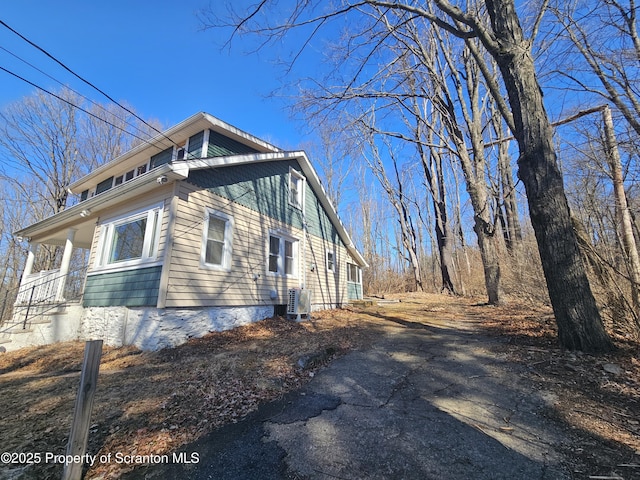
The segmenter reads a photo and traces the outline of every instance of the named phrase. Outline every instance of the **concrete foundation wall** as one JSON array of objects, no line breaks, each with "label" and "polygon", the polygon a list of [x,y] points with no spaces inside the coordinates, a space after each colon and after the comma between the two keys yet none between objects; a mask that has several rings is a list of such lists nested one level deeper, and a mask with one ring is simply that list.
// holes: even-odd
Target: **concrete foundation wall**
[{"label": "concrete foundation wall", "polygon": [[82,319],[79,337],[84,340],[93,339],[103,339],[106,344],[112,346],[134,345],[144,350],[153,350],[180,345],[189,339],[203,336],[210,332],[227,330],[273,316],[274,311],[273,306],[225,307],[211,307],[199,309],[160,309],[144,307],[130,308],[119,306],[117,307],[93,307],[85,308]]},{"label": "concrete foundation wall", "polygon": [[21,333],[19,324],[13,329],[19,333],[13,333],[5,336],[12,342],[3,344],[7,351],[15,350],[26,347],[43,345],[66,341],[77,340],[82,314],[82,307],[77,305],[67,307],[65,313],[57,313],[45,315],[44,318],[50,321],[46,323],[40,323],[30,322],[27,326],[27,333]]},{"label": "concrete foundation wall", "polygon": [[1,344],[8,351],[16,350],[20,348],[74,340],[87,340],[102,339],[106,345],[117,347],[127,345],[133,345],[143,350],[153,350],[180,345],[190,339],[200,337],[210,332],[227,330],[271,317],[274,313],[274,306],[220,307],[211,307],[195,309],[160,309],[148,307],[90,307],[72,306],[63,314],[49,315],[50,323],[31,324],[27,333],[10,334],[11,343]]}]

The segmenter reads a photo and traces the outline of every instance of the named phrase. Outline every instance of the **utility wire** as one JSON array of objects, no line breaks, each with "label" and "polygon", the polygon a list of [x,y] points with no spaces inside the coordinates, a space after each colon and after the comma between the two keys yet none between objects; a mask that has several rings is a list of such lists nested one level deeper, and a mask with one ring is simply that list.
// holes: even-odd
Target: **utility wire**
[{"label": "utility wire", "polygon": [[144,124],[171,142],[172,145],[178,147],[178,145],[161,131],[156,128],[147,122],[132,111],[118,102],[102,90],[75,72],[51,54],[12,28],[2,20],[0,20],[0,24],[40,51],[58,64],[74,76],[100,93],[112,102],[139,120]]},{"label": "utility wire", "polygon": [[94,118],[107,124],[112,127],[122,131],[145,143],[158,149],[158,145],[155,145],[148,140],[138,136],[110,122],[83,108],[56,94],[51,92],[40,86],[1,66],[0,69],[1,70],[21,80],[34,87],[79,110]]},{"label": "utility wire", "polygon": [[[130,122],[126,118],[122,118],[112,112],[108,111],[102,104],[96,102],[70,87],[62,83],[61,81],[14,53],[1,46],[0,49],[10,55],[42,74],[54,81],[60,85],[81,97],[107,114],[113,116],[127,125],[135,129],[143,134],[148,134],[146,132],[136,125]],[[121,129],[124,133],[131,134],[127,130]]]}]

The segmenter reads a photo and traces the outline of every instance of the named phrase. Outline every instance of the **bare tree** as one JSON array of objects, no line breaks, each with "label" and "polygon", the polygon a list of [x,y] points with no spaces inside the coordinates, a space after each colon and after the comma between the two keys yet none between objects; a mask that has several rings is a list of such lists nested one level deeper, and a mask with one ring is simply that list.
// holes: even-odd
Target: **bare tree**
[{"label": "bare tree", "polygon": [[[151,128],[128,113],[120,115],[115,107],[107,107],[94,103],[90,105],[77,94],[67,89],[63,89],[52,96],[38,91],[31,95],[9,105],[0,112],[0,157],[3,161],[0,170],[0,182],[16,208],[10,212],[18,216],[21,226],[38,221],[64,210],[70,203],[68,188],[71,183],[99,165],[121,154],[127,148],[148,138]],[[61,252],[59,248],[41,245],[35,268],[51,269]],[[5,226],[13,221],[5,213],[2,221]],[[13,255],[5,250],[0,255]],[[77,108],[82,107],[88,114]]]},{"label": "bare tree", "polygon": [[388,174],[384,164],[383,157],[375,135],[371,131],[368,125],[376,123],[371,121],[363,125],[363,136],[366,140],[363,144],[363,155],[371,171],[378,180],[395,212],[400,230],[401,243],[406,260],[410,267],[415,290],[424,291],[419,255],[419,246],[414,221],[410,213],[411,200],[406,196],[403,180],[400,175],[397,156],[388,138],[383,137],[379,140],[385,150],[393,170],[392,177]]},{"label": "bare tree", "polygon": [[[548,2],[543,0],[538,17],[533,22],[530,35],[526,36],[522,28],[514,0],[486,0],[482,3],[471,3],[464,9],[445,0],[433,0],[427,4],[435,7],[435,12],[409,1],[362,0],[348,3],[327,13],[316,14],[316,2],[296,2],[290,17],[278,25],[258,25],[255,30],[277,37],[298,26],[312,27],[311,37],[328,21],[335,17],[352,14],[377,15],[377,10],[371,11],[371,7],[406,13],[410,16],[425,19],[434,26],[462,39],[477,38],[481,46],[497,63],[509,101],[510,113],[504,112],[505,120],[511,115],[513,120],[512,129],[520,150],[519,164],[519,176],[525,186],[531,220],[535,232],[544,272],[557,323],[560,343],[566,348],[595,352],[609,351],[614,347],[605,331],[589,284],[572,225],[561,173],[557,164],[550,122],[544,106],[535,68],[532,46]],[[355,76],[364,75],[367,63],[389,36],[388,33],[375,36],[369,44],[371,54],[362,59],[361,67],[355,70]],[[258,20],[257,12],[269,5],[269,1],[263,1],[255,9],[235,21],[237,32]],[[358,31],[359,39],[371,34],[371,29]],[[356,40],[347,47],[347,54],[359,45]],[[482,72],[488,85],[491,80]]]},{"label": "bare tree", "polygon": [[[566,78],[584,92],[596,97],[599,104],[603,97],[619,110],[638,135],[640,135],[640,103],[638,85],[640,79],[637,65],[640,60],[640,37],[638,33],[638,11],[634,0],[601,0],[586,2],[582,0],[560,1],[551,10],[562,26],[565,34],[572,46],[571,53],[578,52],[578,56],[573,56],[571,62],[558,68],[557,73]],[[580,57],[584,62],[577,62]]]}]

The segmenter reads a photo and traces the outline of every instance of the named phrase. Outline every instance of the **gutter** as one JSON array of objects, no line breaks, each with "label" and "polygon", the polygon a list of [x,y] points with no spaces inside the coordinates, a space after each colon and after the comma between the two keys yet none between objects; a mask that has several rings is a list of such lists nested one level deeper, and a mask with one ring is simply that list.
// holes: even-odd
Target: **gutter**
[{"label": "gutter", "polygon": [[[91,198],[74,205],[56,214],[13,233],[14,236],[31,237],[37,234],[43,234],[54,227],[57,229],[67,223],[73,223],[85,210],[92,215],[123,201],[129,195],[151,190],[166,183],[187,178],[189,169],[187,165],[179,165],[165,164],[118,186],[112,188]],[[167,180],[160,180],[163,176]]]}]

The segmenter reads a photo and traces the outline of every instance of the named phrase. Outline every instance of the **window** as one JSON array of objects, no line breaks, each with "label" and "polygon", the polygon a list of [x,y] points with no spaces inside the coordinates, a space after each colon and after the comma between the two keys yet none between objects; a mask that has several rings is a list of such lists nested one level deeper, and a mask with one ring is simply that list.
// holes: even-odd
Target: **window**
[{"label": "window", "polygon": [[174,147],[169,147],[161,152],[151,156],[149,166],[150,170],[160,166],[171,162],[173,155]]},{"label": "window", "polygon": [[152,209],[133,214],[123,218],[116,219],[101,226],[99,254],[97,260],[97,267],[116,266],[126,266],[155,260],[157,252],[162,213],[162,207],[158,206]]},{"label": "window", "polygon": [[304,177],[298,172],[290,167],[289,174],[289,204],[299,209],[303,209],[304,201]]},{"label": "window", "polygon": [[335,274],[335,253],[332,251],[327,251],[326,254],[326,265],[327,271],[334,272]]},{"label": "window", "polygon": [[231,265],[233,218],[221,212],[209,209],[206,209],[206,214],[204,224],[201,254],[201,266],[209,268],[210,267],[220,269],[229,270]]},{"label": "window", "polygon": [[268,257],[268,272],[275,274],[289,276],[295,276],[297,273],[297,257],[298,241],[292,238],[288,238],[275,234],[269,234]]},{"label": "window", "polygon": [[110,177],[99,183],[98,184],[96,188],[96,195],[104,192],[112,188],[113,182],[113,177]]},{"label": "window", "polygon": [[106,263],[114,263],[127,260],[142,258],[145,232],[146,232],[147,218],[145,217],[129,222],[114,226],[109,257]]},{"label": "window", "polygon": [[361,274],[361,270],[359,266],[351,263],[347,263],[347,281],[350,282],[357,283],[361,283],[362,279]]}]

